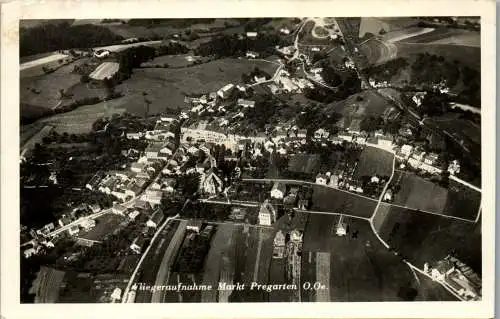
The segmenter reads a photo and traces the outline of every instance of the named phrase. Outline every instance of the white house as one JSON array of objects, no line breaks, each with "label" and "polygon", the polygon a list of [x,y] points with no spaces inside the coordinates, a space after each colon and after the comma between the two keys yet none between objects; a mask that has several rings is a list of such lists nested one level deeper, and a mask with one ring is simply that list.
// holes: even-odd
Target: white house
[{"label": "white house", "polygon": [[129,219],[131,220],[135,220],[137,217],[138,215],[139,217],[140,213],[138,210],[134,210],[128,214]]},{"label": "white house", "polygon": [[438,154],[434,153],[428,153],[424,160],[424,163],[430,165],[434,165],[439,157]]},{"label": "white house", "polygon": [[113,206],[112,211],[115,214],[120,215],[124,215],[128,208],[122,205],[118,204]]},{"label": "white house", "polygon": [[431,274],[432,278],[433,278],[440,281],[444,281],[446,277],[447,276],[455,271],[455,268],[453,264],[448,260],[443,260],[437,263],[439,264],[434,268],[431,269]]},{"label": "white house", "polygon": [[223,183],[221,179],[212,171],[214,170],[210,170],[209,172],[200,179],[200,189],[206,194],[215,195],[221,192],[222,191]]},{"label": "white house", "polygon": [[276,211],[269,201],[267,199],[260,207],[258,218],[259,220],[259,224],[269,226],[273,224],[276,220]]},{"label": "white house", "polygon": [[280,29],[280,32],[286,35],[289,35],[290,34],[290,30],[288,28],[284,27]]},{"label": "white house", "polygon": [[136,237],[133,241],[131,245],[130,244],[130,249],[137,254],[140,254],[142,251],[143,247],[145,243],[145,238],[143,237]]},{"label": "white house", "polygon": [[73,226],[68,229],[69,236],[73,236],[78,234],[80,230],[78,226],[76,225]]},{"label": "white house", "polygon": [[151,190],[147,189],[141,199],[153,205],[159,205],[161,202],[163,195],[162,191],[156,190]]},{"label": "white house", "polygon": [[249,38],[254,38],[258,36],[258,32],[246,32],[246,37]]},{"label": "white house", "polygon": [[255,101],[247,100],[239,98],[237,102],[237,105],[242,107],[245,108],[254,108],[255,106]]},{"label": "white house", "polygon": [[458,160],[454,160],[449,164],[448,168],[448,172],[452,175],[455,175],[459,173],[460,171],[460,165]]},{"label": "white house", "polygon": [[379,176],[378,178],[375,174],[373,177],[372,175],[370,182],[373,183],[379,183],[380,181]]},{"label": "white house", "polygon": [[163,219],[164,218],[164,214],[159,209],[155,211],[150,218],[146,223],[146,226],[153,228],[157,228]]},{"label": "white house", "polygon": [[226,85],[218,91],[217,90],[217,95],[222,98],[225,99],[230,95],[234,88],[234,85],[230,83]]},{"label": "white house", "polygon": [[388,202],[392,201],[392,190],[388,189],[384,195],[383,200]]},{"label": "white house", "polygon": [[325,138],[325,139],[329,137],[329,132],[322,128],[320,128],[314,132],[314,138],[318,139],[322,139]]},{"label": "white house", "polygon": [[195,233],[199,233],[203,224],[204,223],[200,220],[192,220],[187,224],[186,228],[187,230],[191,230],[197,232]]},{"label": "white house", "polygon": [[279,199],[283,199],[285,194],[286,189],[286,185],[282,183],[278,182],[275,182],[271,190],[270,194],[271,198]]},{"label": "white house", "polygon": [[319,173],[316,177],[316,181],[315,179],[316,184],[326,185],[328,181],[328,177],[324,174]]},{"label": "white house", "polygon": [[406,144],[401,147],[401,153],[406,156],[408,157],[411,153],[413,149],[413,146]]},{"label": "white house", "polygon": [[95,227],[96,223],[96,221],[94,219],[86,218],[80,223],[80,226],[86,231],[87,231]]},{"label": "white house", "polygon": [[258,53],[250,51],[246,52],[246,57],[249,58],[256,58],[260,55]]}]

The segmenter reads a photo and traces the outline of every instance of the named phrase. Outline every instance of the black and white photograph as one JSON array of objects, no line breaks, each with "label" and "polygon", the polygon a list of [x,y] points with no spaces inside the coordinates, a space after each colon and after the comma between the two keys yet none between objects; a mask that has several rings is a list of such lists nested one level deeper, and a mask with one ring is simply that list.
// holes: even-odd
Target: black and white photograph
[{"label": "black and white photograph", "polygon": [[19,297],[20,304],[133,304],[275,303],[287,304],[381,302],[409,303],[446,302],[473,304],[483,301],[484,239],[483,217],[494,218],[494,205],[484,206],[484,157],[484,109],[496,107],[485,103],[481,38],[485,22],[480,15],[405,15],[397,16],[341,15],[325,10],[318,16],[181,17],[177,18],[88,18],[19,19],[19,115],[18,122],[19,148],[16,156],[19,169],[18,226],[19,290],[9,292]]}]

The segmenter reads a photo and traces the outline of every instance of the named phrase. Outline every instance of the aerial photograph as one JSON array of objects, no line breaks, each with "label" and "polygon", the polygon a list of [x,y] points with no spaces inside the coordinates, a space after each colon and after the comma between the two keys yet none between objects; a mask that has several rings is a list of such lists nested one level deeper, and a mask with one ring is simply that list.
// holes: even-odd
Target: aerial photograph
[{"label": "aerial photograph", "polygon": [[20,303],[191,303],[447,301],[482,301],[481,156],[481,20],[474,16],[350,17],[100,19],[21,20],[19,26],[20,96],[20,221]]}]

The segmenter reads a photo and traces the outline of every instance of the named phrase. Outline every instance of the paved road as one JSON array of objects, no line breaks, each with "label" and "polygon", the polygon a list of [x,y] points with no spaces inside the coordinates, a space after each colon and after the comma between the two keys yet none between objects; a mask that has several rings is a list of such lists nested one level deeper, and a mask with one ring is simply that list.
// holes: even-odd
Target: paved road
[{"label": "paved road", "polygon": [[20,64],[20,71],[21,71],[38,66],[46,64],[62,59],[69,57],[70,56],[66,54],[56,53],[52,54],[52,55],[41,58],[31,61]]}]

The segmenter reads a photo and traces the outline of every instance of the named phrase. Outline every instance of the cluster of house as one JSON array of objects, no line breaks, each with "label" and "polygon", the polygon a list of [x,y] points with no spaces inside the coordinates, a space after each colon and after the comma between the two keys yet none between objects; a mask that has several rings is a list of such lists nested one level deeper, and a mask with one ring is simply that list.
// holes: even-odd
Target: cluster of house
[{"label": "cluster of house", "polygon": [[[145,150],[144,155],[130,165],[129,170],[121,171],[112,171],[105,174],[97,174],[86,184],[86,188],[93,191],[97,191],[114,196],[124,202],[138,196],[143,190],[147,184],[159,171],[164,166],[165,162],[172,167],[178,167],[178,162],[171,158],[176,149],[174,127],[173,127],[175,119],[162,117],[157,122],[154,130],[143,132],[127,133],[127,138],[132,139],[144,139],[148,140],[148,145]],[[161,190],[152,189],[144,193],[143,199],[153,204],[159,204]]]},{"label": "cluster of house", "polygon": [[430,267],[428,263],[424,263],[424,271],[432,276],[432,278],[442,283],[466,300],[480,300],[482,293],[482,282],[480,277],[468,266],[455,257],[448,255],[444,259],[437,262],[434,267]]},{"label": "cluster of house", "polygon": [[306,78],[294,78],[290,77],[290,73],[285,70],[280,70],[273,83],[269,84],[268,86],[273,94],[284,93],[302,93],[303,90],[307,88],[314,88],[314,84]]},{"label": "cluster of house", "polygon": [[[216,92],[212,92],[196,97],[185,97],[184,102],[191,106],[190,112],[200,115],[206,112],[211,113],[215,113],[215,112],[224,114],[226,112],[226,108],[229,106],[230,98],[234,96],[234,92],[245,93],[246,91],[246,86],[242,85],[236,85],[229,83]],[[255,101],[251,101],[243,99],[238,99],[237,105],[243,109],[252,108],[255,106]],[[256,81],[259,80],[256,76]]]},{"label": "cluster of house", "polygon": [[390,86],[391,85],[387,82],[389,81],[376,81],[375,79],[371,78],[370,77],[368,81],[370,86],[376,88],[385,88]]},{"label": "cluster of house", "polygon": [[[285,235],[282,230],[278,230],[274,238],[273,245],[273,258],[278,259],[289,257],[289,255],[294,253],[294,248],[301,248],[302,243],[303,239],[303,233],[299,230],[295,229],[290,231]],[[287,236],[289,239],[288,241],[286,240]]]},{"label": "cluster of house", "polygon": [[135,220],[140,214],[145,214],[148,218],[144,227],[141,232],[132,242],[129,248],[134,252],[138,254],[142,252],[145,245],[148,239],[154,231],[158,228],[165,217],[161,209],[159,208],[154,208],[146,202],[143,201],[138,203],[135,207],[130,209],[123,207],[116,211],[115,213],[125,216],[128,216],[130,220]]},{"label": "cluster of house", "polygon": [[295,186],[290,188],[288,192],[285,184],[279,182],[275,182],[272,187],[270,194],[270,199],[266,199],[259,207],[258,221],[260,225],[269,226],[276,222],[277,214],[276,208],[273,205],[273,200],[283,204],[285,208],[292,209],[296,208],[302,210],[307,210],[309,206],[309,199],[299,198],[299,187]]}]

